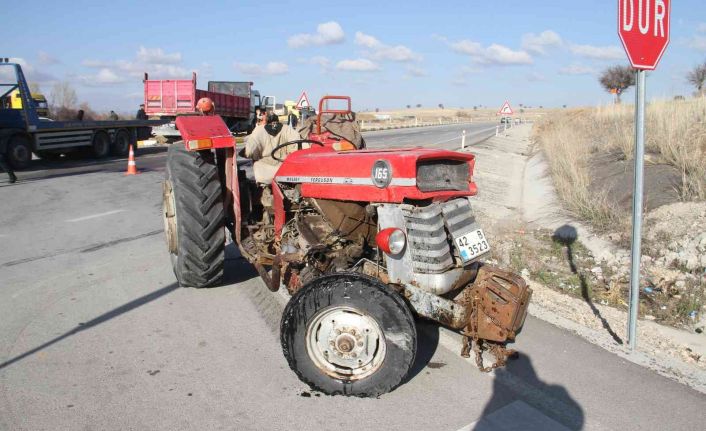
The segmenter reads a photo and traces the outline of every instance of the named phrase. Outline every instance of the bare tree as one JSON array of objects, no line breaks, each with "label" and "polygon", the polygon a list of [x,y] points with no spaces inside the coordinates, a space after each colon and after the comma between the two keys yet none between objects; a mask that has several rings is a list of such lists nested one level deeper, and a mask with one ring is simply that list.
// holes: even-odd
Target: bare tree
[{"label": "bare tree", "polygon": [[75,91],[69,82],[65,81],[60,81],[53,85],[50,96],[51,100],[52,110],[59,108],[74,108],[77,104],[77,96]]},{"label": "bare tree", "polygon": [[702,64],[697,66],[687,74],[687,78],[688,82],[694,86],[697,90],[697,94],[702,96],[706,93],[706,88],[703,87],[706,82],[706,61]]},{"label": "bare tree", "polygon": [[421,104],[417,104],[416,106],[417,108],[421,108],[423,106]]},{"label": "bare tree", "polygon": [[606,91],[616,95],[616,103],[620,104],[621,100],[620,97],[624,90],[634,85],[635,85],[635,73],[631,66],[623,66],[617,65],[608,68],[600,76],[599,81]]},{"label": "bare tree", "polygon": [[440,109],[444,109],[444,105],[440,103],[439,105],[438,103],[438,106]]},{"label": "bare tree", "polygon": [[407,106],[406,104],[407,109],[410,109],[411,107],[412,106],[408,104]]}]

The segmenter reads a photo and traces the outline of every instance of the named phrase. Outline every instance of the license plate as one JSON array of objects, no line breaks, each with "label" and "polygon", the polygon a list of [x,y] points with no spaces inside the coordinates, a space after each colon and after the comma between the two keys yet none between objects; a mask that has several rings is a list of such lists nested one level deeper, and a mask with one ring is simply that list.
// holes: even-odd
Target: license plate
[{"label": "license plate", "polygon": [[490,251],[490,247],[488,241],[483,233],[482,229],[476,229],[458,237],[454,241],[459,252],[460,257],[464,263],[471,261],[477,257]]}]

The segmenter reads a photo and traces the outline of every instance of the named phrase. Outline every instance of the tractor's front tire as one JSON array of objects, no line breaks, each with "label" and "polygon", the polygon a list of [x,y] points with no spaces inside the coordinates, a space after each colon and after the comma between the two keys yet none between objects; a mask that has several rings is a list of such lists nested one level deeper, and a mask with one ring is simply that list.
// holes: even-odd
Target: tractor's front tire
[{"label": "tractor's front tire", "polygon": [[378,280],[367,276],[351,273],[339,273],[316,278],[296,293],[286,306],[281,323],[281,342],[284,354],[291,368],[301,380],[316,390],[332,395],[338,394],[363,397],[374,397],[391,391],[405,379],[414,362],[417,344],[417,333],[412,313],[400,295]]},{"label": "tractor's front tire", "polygon": [[214,155],[209,151],[188,152],[185,148],[184,143],[180,141],[169,147],[166,170],[166,179],[163,185],[163,212],[166,238],[174,272],[178,281],[181,286],[198,288],[212,286],[220,282],[223,275],[225,236],[224,227],[224,212],[221,187]]}]

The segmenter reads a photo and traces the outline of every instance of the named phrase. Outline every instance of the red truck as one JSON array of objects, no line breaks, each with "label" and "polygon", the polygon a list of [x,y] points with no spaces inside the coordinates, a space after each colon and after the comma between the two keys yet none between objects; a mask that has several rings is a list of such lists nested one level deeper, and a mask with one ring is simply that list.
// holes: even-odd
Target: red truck
[{"label": "red truck", "polygon": [[[196,73],[192,74],[192,79],[160,80],[150,80],[146,72],[144,78],[144,97],[145,111],[148,116],[174,120],[179,115],[192,115],[196,113],[195,107],[196,103],[200,98],[207,97],[214,101],[217,115],[221,116],[230,130],[237,132],[249,131],[256,107],[260,105],[260,92],[251,90],[253,82],[209,81],[207,90],[197,89]],[[152,130],[153,134],[159,136],[179,138],[179,133],[173,122]]]}]

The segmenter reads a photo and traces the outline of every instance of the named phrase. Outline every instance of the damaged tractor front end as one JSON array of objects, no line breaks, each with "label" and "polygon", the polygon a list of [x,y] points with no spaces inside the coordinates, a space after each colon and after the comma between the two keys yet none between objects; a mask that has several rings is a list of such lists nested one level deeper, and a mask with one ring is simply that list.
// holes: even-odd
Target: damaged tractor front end
[{"label": "damaged tractor front end", "polygon": [[[505,364],[506,358],[514,353],[506,348],[507,344],[514,341],[525,320],[532,291],[519,275],[482,263],[480,258],[490,250],[489,242],[476,220],[468,198],[459,198],[422,207],[408,205],[382,205],[378,207],[378,223],[381,230],[395,227],[405,231],[407,240],[405,249],[398,253],[385,253],[384,266],[368,262],[365,272],[374,276],[382,271],[386,282],[399,285],[408,302],[417,315],[430,319],[459,332],[464,336],[463,356],[468,357],[473,347],[479,368],[485,372]],[[495,356],[495,362],[489,367],[483,366],[482,353],[487,350]],[[471,237],[471,244],[466,243]]]}]

